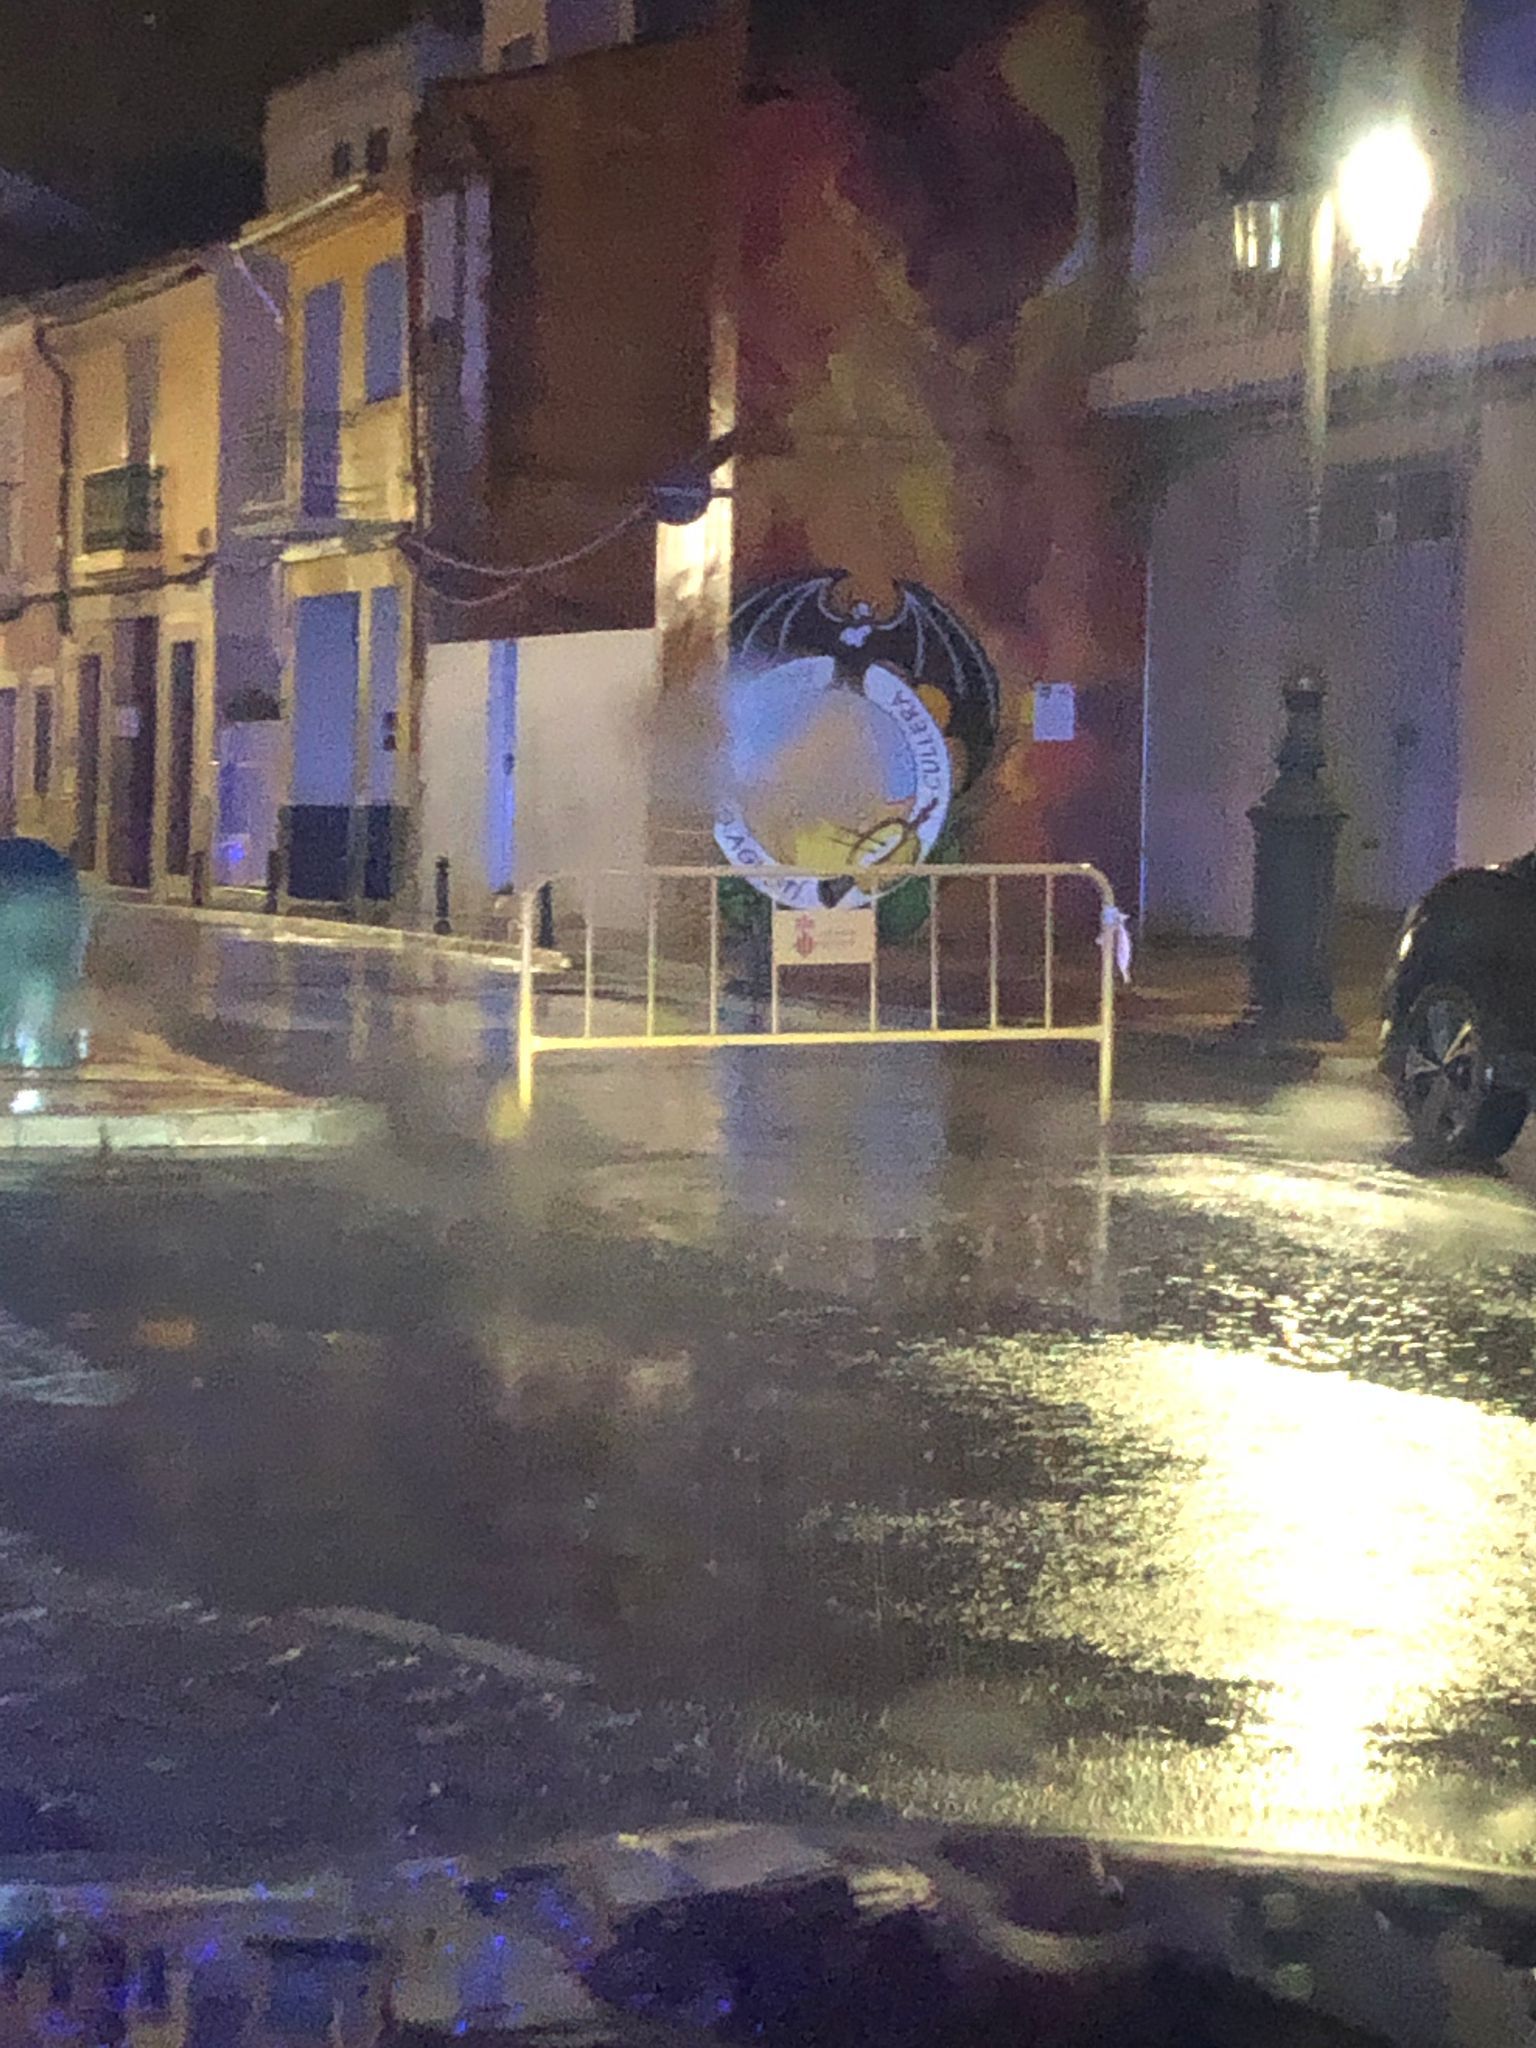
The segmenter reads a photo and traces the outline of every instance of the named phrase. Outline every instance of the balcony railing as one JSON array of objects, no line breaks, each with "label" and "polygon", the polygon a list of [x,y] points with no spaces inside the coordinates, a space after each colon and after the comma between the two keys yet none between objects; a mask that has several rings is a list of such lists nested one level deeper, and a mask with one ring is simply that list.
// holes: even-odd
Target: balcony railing
[{"label": "balcony railing", "polygon": [[86,475],[83,482],[83,552],[88,555],[115,553],[152,553],[161,546],[163,470],[148,465],[132,464]]},{"label": "balcony railing", "polygon": [[370,413],[304,412],[259,422],[237,437],[232,454],[237,470],[235,528],[245,536],[285,539],[327,534],[351,527],[384,524],[397,516],[407,452],[365,442],[364,436],[377,430]]},{"label": "balcony railing", "polygon": [[[1308,205],[1298,201],[1286,207],[1284,243],[1245,252],[1260,259],[1254,268],[1239,261],[1231,211],[1204,221],[1142,253],[1138,265],[1138,357],[1143,361],[1176,356],[1194,349],[1300,333],[1308,320]],[[1346,319],[1354,311],[1381,313],[1390,307],[1395,325],[1408,336],[1416,325],[1432,347],[1437,316],[1445,309],[1473,305],[1536,287],[1536,213],[1469,203],[1436,209],[1404,281],[1387,291],[1366,281],[1341,247],[1336,284],[1335,311]]]}]

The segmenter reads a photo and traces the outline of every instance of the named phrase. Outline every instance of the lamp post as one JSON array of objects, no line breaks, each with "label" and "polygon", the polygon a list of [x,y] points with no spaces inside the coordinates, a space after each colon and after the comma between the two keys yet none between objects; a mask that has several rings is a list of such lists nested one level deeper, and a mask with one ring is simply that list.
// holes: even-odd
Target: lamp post
[{"label": "lamp post", "polygon": [[1320,194],[1311,223],[1308,314],[1304,361],[1303,419],[1307,461],[1306,531],[1299,622],[1304,666],[1283,686],[1288,725],[1277,756],[1279,774],[1249,815],[1255,834],[1254,920],[1250,948],[1251,1000],[1247,1024],[1269,1040],[1337,1040],[1345,1034],[1334,1008],[1332,955],[1337,843],[1345,817],[1326,775],[1321,716],[1327,688],[1319,643],[1319,575],[1327,466],[1332,328],[1338,246],[1341,232],[1365,281],[1379,289],[1395,289],[1412,265],[1432,191],[1432,167],[1406,122],[1367,132],[1341,159],[1335,181]]}]

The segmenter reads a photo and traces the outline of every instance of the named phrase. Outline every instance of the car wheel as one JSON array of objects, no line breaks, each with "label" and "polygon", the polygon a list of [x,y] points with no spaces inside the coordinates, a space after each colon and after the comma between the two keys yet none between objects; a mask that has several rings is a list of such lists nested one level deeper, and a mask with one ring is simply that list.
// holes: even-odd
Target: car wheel
[{"label": "car wheel", "polygon": [[1495,1085],[1489,1020],[1476,999],[1454,984],[1435,984],[1422,992],[1412,1006],[1403,1029],[1404,1048],[1398,1092],[1419,1150],[1431,1161],[1447,1164],[1494,1160],[1506,1152],[1519,1136],[1530,1106],[1525,1092]]}]

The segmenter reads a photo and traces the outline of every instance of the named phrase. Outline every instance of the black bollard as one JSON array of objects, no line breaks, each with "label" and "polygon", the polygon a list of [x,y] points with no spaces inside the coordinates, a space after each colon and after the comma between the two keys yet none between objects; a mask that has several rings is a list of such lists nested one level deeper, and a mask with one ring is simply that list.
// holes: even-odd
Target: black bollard
[{"label": "black bollard", "polygon": [[266,891],[263,909],[266,914],[275,916],[279,913],[283,884],[283,856],[281,850],[275,848],[268,852],[266,867]]},{"label": "black bollard", "polygon": [[437,857],[435,868],[435,916],[433,931],[438,936],[451,935],[450,896],[451,863],[447,855]]},{"label": "black bollard", "polygon": [[537,940],[539,947],[551,952],[555,946],[555,927],[552,884],[544,883],[538,891],[538,917]]},{"label": "black bollard", "polygon": [[1283,687],[1288,724],[1276,757],[1279,774],[1249,815],[1255,836],[1254,903],[1250,957],[1251,1003],[1245,1027],[1273,1041],[1337,1041],[1346,1035],[1333,1005],[1333,948],[1337,844],[1346,815],[1327,778],[1321,719],[1327,684],[1316,671],[1302,671]]}]

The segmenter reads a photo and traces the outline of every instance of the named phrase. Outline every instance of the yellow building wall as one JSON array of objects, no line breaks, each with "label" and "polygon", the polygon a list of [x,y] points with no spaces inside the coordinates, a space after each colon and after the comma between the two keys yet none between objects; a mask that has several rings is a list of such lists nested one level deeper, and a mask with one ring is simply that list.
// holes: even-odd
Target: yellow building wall
[{"label": "yellow building wall", "polygon": [[129,461],[129,353],[137,344],[150,343],[156,352],[157,368],[150,438],[150,461],[162,471],[162,548],[168,567],[177,568],[216,547],[220,435],[220,325],[216,281],[203,275],[125,308],[110,309],[59,333],[56,349],[72,375],[75,397],[71,551],[79,555],[83,531],[83,477]]},{"label": "yellow building wall", "polygon": [[171,562],[203,556],[216,548],[220,445],[220,322],[216,283],[210,277],[164,297],[165,316],[159,328],[160,378],[153,441],[153,459],[163,470],[163,549]]},{"label": "yellow building wall", "polygon": [[[0,403],[17,409],[19,420],[19,472],[4,479],[11,488],[9,567],[0,582],[7,615],[0,624],[0,686],[16,694],[14,765],[15,829],[68,850],[74,835],[74,737],[57,593],[60,583],[58,536],[60,433],[59,381],[37,352],[31,319],[0,331]],[[52,774],[46,794],[35,790],[35,738],[37,701],[44,690],[53,692]]]},{"label": "yellow building wall", "polygon": [[[305,598],[348,593],[360,595],[358,707],[355,734],[353,789],[358,805],[384,800],[370,774],[382,714],[372,703],[371,592],[389,586],[399,592],[401,627],[394,704],[397,723],[393,783],[389,800],[414,812],[417,793],[413,640],[414,577],[396,549],[357,532],[359,524],[384,528],[409,524],[414,515],[410,433],[409,360],[403,362],[401,394],[369,403],[366,397],[366,294],[368,274],[380,263],[406,259],[406,227],[403,212],[387,195],[372,194],[340,220],[313,231],[283,251],[289,274],[289,407],[296,423],[302,419],[304,387],[304,302],[309,292],[334,281],[342,287],[340,485],[342,514],[348,529],[334,541],[292,547],[283,569],[288,638],[284,680],[285,723],[291,749],[295,686],[292,654],[297,605]],[[291,500],[297,504],[302,427],[292,440]],[[397,879],[402,886],[414,870],[414,862],[403,850]],[[284,773],[284,788],[293,787],[291,751]]]},{"label": "yellow building wall", "polygon": [[[121,624],[141,615],[158,622],[152,872],[156,895],[184,896],[191,878],[165,873],[172,751],[171,649],[182,640],[197,647],[192,752],[190,847],[195,854],[210,847],[215,820],[217,773],[214,709],[216,642],[212,577],[182,584],[175,580],[216,552],[221,428],[220,323],[216,280],[202,275],[128,306],[109,309],[56,333],[53,345],[70,378],[75,398],[70,503],[73,630],[57,698],[55,791],[38,826],[66,847],[76,833],[79,761],[79,661],[98,654],[103,668],[95,871],[104,873],[111,843],[115,704],[124,686],[119,670]],[[130,355],[147,344],[153,349],[156,368],[149,422],[148,459],[161,473],[161,547],[153,561],[130,557],[132,570],[162,574],[164,582],[121,594],[90,586],[118,558],[83,554],[85,477],[124,465],[130,458]],[[29,772],[32,710],[23,706],[21,771]]]},{"label": "yellow building wall", "polygon": [[304,301],[309,291],[338,280],[343,292],[340,479],[343,505],[357,517],[402,524],[413,516],[408,369],[403,376],[401,395],[369,403],[365,395],[365,298],[368,273],[381,262],[405,260],[406,221],[397,204],[382,195],[371,195],[357,212],[288,252],[290,321],[289,391],[291,412],[298,418],[303,408]]}]

